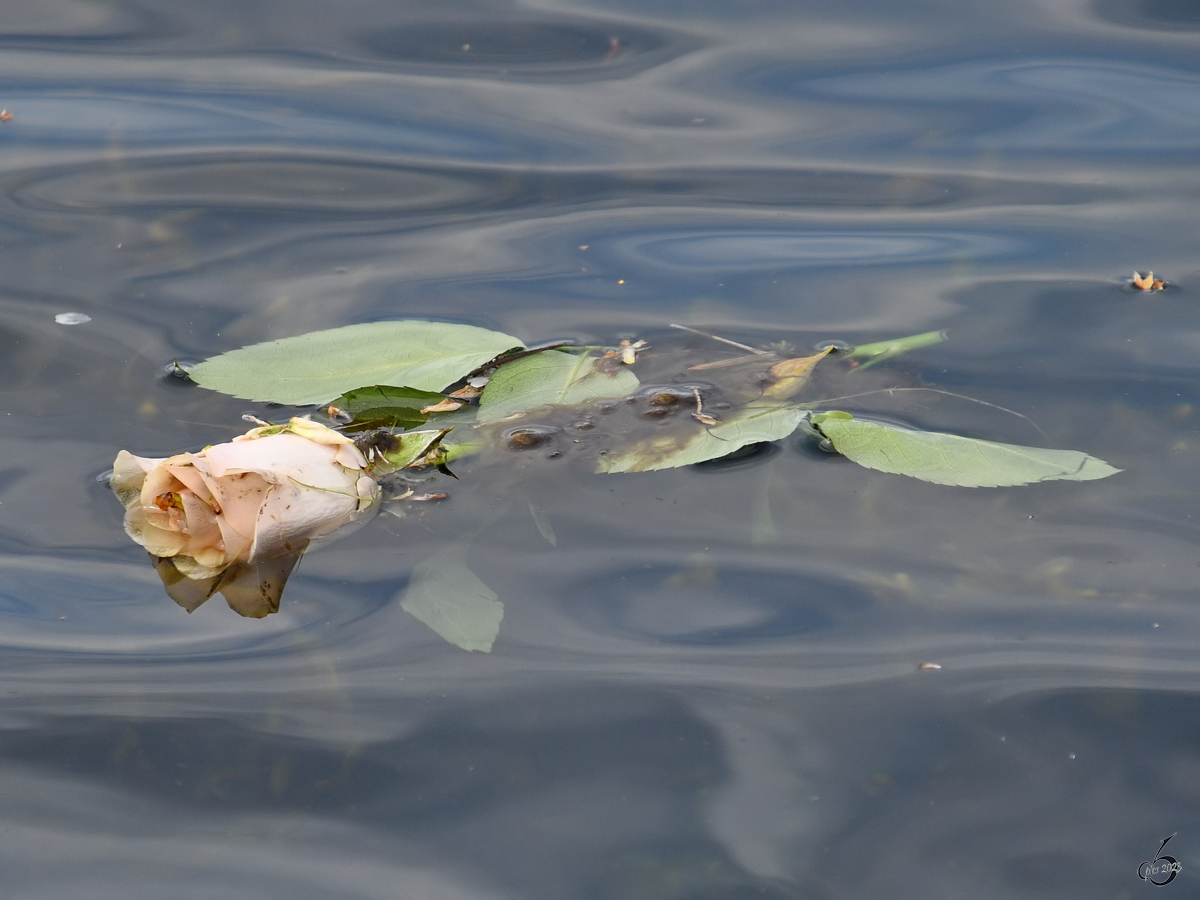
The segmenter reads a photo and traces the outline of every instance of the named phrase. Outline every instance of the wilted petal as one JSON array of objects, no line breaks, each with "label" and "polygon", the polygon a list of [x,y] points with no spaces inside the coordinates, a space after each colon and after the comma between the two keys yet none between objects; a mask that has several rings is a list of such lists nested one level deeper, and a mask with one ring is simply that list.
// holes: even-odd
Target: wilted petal
[{"label": "wilted petal", "polygon": [[147,473],[163,461],[162,459],[142,458],[121,450],[115,459],[113,474],[109,484],[126,510],[138,502]]},{"label": "wilted petal", "polygon": [[289,421],[287,428],[291,433],[317,443],[335,448],[335,462],[348,468],[366,469],[367,464],[365,458],[351,439],[342,433],[306,418],[294,417]]},{"label": "wilted petal", "polygon": [[190,613],[200,606],[214,593],[220,576],[204,579],[194,579],[186,577],[176,568],[176,559],[156,557],[151,555],[153,564],[162,581],[167,594],[180,606]]},{"label": "wilted petal", "polygon": [[278,611],[282,592],[291,573],[303,552],[303,547],[299,552],[286,556],[262,560],[252,563],[240,563],[230,567],[222,578],[217,589],[224,595],[230,607],[243,616],[261,618]]},{"label": "wilted petal", "polygon": [[160,528],[148,521],[145,508],[136,506],[127,511],[124,520],[125,530],[130,537],[153,555],[161,557],[174,556],[183,551],[187,544],[187,536],[178,531]]},{"label": "wilted petal", "polygon": [[298,547],[352,520],[358,511],[359,498],[354,484],[342,484],[335,488],[310,487],[293,481],[273,486],[260,512],[251,558],[270,557],[295,552]]},{"label": "wilted petal", "polygon": [[144,481],[140,496],[140,502],[143,507],[155,508],[157,498],[166,493],[176,493],[187,488],[172,474],[168,465],[164,464],[159,466],[148,472]]},{"label": "wilted petal", "polygon": [[244,442],[210,448],[205,453],[212,474],[218,476],[222,486],[235,477],[251,471],[274,483],[258,510],[250,559],[282,555],[293,552],[300,543],[325,533],[350,520],[357,509],[359,501],[357,482],[362,473],[336,464],[336,448],[294,434],[284,433]]},{"label": "wilted petal", "polygon": [[283,479],[281,473],[295,474],[299,469],[323,470],[332,466],[335,455],[334,447],[314,442],[294,434],[283,433],[263,437],[257,440],[218,445],[205,450],[203,455],[213,476],[219,478],[232,474],[252,472],[262,475],[266,480],[276,483]]},{"label": "wilted petal", "polygon": [[197,470],[194,460],[187,464],[178,464],[167,467],[169,472],[186,487],[207,503],[211,503],[213,498],[211,490],[201,471]]},{"label": "wilted petal", "polygon": [[289,432],[319,444],[331,446],[348,443],[353,443],[347,436],[322,424],[303,417],[292,417],[286,427]]},{"label": "wilted petal", "polygon": [[210,567],[221,567],[231,561],[227,556],[221,530],[216,516],[211,507],[189,492],[185,492],[180,495],[183,507],[182,515],[184,521],[182,530],[188,535],[188,542],[183,554],[195,558],[199,564]]},{"label": "wilted petal", "polygon": [[356,490],[359,500],[357,510],[361,512],[366,510],[379,500],[382,492],[379,483],[369,476],[364,476],[359,478],[356,484]]},{"label": "wilted petal", "polygon": [[361,451],[352,442],[338,447],[335,457],[335,462],[347,468],[354,469],[363,470],[367,468],[367,462]]},{"label": "wilted petal", "polygon": [[219,478],[213,474],[209,463],[201,453],[194,457],[193,469],[202,479],[214,510],[228,561],[248,558],[252,544],[259,511],[270,487],[266,479],[255,473],[240,473]]}]

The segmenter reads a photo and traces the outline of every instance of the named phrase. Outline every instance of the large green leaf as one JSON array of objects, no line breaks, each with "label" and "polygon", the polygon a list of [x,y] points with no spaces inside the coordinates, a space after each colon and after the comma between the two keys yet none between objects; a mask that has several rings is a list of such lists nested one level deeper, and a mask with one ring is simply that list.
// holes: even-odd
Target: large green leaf
[{"label": "large green leaf", "polygon": [[400,605],[405,610],[449,642],[465,650],[489,652],[498,634],[505,607],[495,593],[466,566],[464,546],[454,546],[418,564],[414,570]]},{"label": "large green leaf", "polygon": [[788,404],[744,408],[715,426],[707,427],[696,421],[689,432],[657,436],[641,442],[630,449],[600,457],[596,471],[603,473],[639,472],[679,467],[723,457],[749,444],[779,440],[791,434],[808,412]]},{"label": "large green leaf", "polygon": [[591,354],[573,354],[555,350],[549,350],[503,364],[488,383],[481,395],[478,414],[480,421],[489,421],[548,405],[577,405],[591,401],[625,396],[639,388],[639,380],[627,366],[621,365],[611,372],[595,368],[597,357]]},{"label": "large green leaf", "polygon": [[414,428],[424,423],[429,416],[421,411],[446,399],[439,393],[411,388],[376,385],[349,391],[332,401],[333,405],[353,419],[344,429],[351,432],[384,428]]},{"label": "large green leaf", "polygon": [[906,475],[939,484],[972,487],[1010,486],[1053,480],[1083,481],[1104,478],[1121,471],[1101,460],[1078,451],[1034,448],[973,439],[951,434],[908,430],[885,424],[856,418],[845,412],[831,411],[812,416],[812,424],[831,441],[837,451],[862,466],[886,472]]},{"label": "large green leaf", "polygon": [[299,405],[323,403],[354,389],[372,385],[402,386],[438,392],[503,352],[523,345],[516,337],[472,326],[415,320],[400,320],[352,325],[249,346],[205,360],[187,372],[201,386],[245,399]]}]

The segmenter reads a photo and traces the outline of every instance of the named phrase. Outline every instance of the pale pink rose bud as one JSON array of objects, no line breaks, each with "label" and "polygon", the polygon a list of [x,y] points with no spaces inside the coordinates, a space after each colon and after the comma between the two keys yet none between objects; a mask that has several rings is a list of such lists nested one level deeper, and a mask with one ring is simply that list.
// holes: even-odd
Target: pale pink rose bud
[{"label": "pale pink rose bud", "polygon": [[233,609],[245,616],[261,617],[278,610],[281,593],[294,566],[311,541],[371,515],[381,492],[361,453],[347,436],[306,419],[294,418],[285,426],[258,427],[228,443],[163,459],[141,458],[122,450],[116,458],[111,486],[126,509],[125,531],[150,553],[169,595],[190,613],[218,590]]}]

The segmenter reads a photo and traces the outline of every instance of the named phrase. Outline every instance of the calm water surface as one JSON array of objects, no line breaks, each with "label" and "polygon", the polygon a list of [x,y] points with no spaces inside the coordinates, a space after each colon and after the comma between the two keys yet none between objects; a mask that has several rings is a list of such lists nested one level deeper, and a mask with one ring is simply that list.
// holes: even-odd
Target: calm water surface
[{"label": "calm water surface", "polygon": [[[834,898],[1122,898],[1154,890],[1136,874],[1165,836],[1184,871],[1161,896],[1189,896],[1200,880],[1200,654],[1198,475],[1200,12],[1191,0],[1018,0],[1010,3],[734,0],[507,2],[32,0],[8,5],[0,30],[0,230],[0,897],[9,898]],[[149,456],[195,449],[242,432],[241,414],[287,415],[162,378],[164,364],[315,329],[406,316],[501,328],[526,340],[647,338],[658,347],[701,346],[665,325],[681,321],[751,343],[873,340],[948,327],[951,340],[878,370],[872,386],[932,386],[1021,411],[1035,423],[939,394],[877,395],[858,407],[927,428],[1089,451],[1126,470],[1107,481],[994,490],[952,489],[867,471],[794,442],[740,464],[608,478],[536,453],[461,465],[448,502],[372,526],[304,560],[276,617],[244,621],[216,599],[189,616],[168,600],[100,477],[120,447]],[[490,655],[456,650],[397,607],[414,565],[474,532],[470,566],[507,604],[502,633]],[[1134,268],[1168,278],[1174,289],[1148,296],[1123,288]],[[532,502],[555,529],[551,547],[528,513]]]}]

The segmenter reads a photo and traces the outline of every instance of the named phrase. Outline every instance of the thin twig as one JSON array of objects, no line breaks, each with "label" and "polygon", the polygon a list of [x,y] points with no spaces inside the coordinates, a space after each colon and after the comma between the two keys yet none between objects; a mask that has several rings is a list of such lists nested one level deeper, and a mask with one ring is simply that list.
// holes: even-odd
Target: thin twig
[{"label": "thin twig", "polygon": [[671,323],[669,327],[690,332],[702,336],[745,350],[753,354],[760,355],[770,355],[769,352],[746,345],[683,325]]},{"label": "thin twig", "polygon": [[491,368],[528,356],[545,351],[569,347],[577,347],[576,342],[569,340],[543,344],[501,357],[497,358],[477,367],[467,374],[466,378],[470,378],[481,374]]},{"label": "thin twig", "polygon": [[896,387],[898,388],[878,389],[836,397],[805,401],[805,405],[827,404],[838,401],[852,399],[880,393],[913,392],[919,391],[936,393],[989,407],[1012,415],[1024,420],[1037,431],[1047,443],[1053,443],[1047,434],[1029,417],[1017,411],[976,398],[940,389],[917,387]]}]

